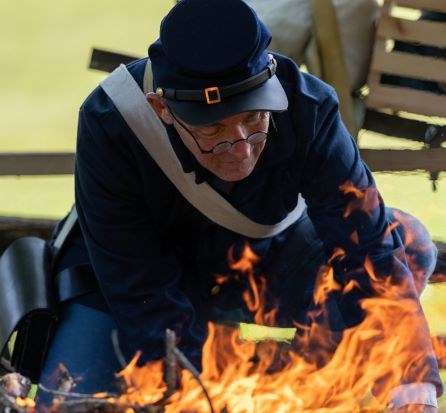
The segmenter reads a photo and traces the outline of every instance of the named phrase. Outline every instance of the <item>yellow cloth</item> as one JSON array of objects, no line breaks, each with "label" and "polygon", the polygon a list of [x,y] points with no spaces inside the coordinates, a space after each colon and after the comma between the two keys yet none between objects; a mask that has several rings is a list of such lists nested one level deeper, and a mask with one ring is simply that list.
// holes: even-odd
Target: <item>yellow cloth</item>
[{"label": "yellow cloth", "polygon": [[314,23],[314,31],[321,62],[322,79],[334,87],[338,95],[340,102],[340,110],[343,121],[352,135],[355,135],[356,129],[353,112],[352,99],[350,93],[350,88],[348,79],[348,75],[337,16],[332,0],[312,0],[312,4]]},{"label": "yellow cloth", "polygon": [[296,332],[296,328],[289,328],[269,327],[255,324],[239,323],[239,335],[241,339],[251,341],[260,341],[271,340],[283,342],[290,342],[293,338]]}]

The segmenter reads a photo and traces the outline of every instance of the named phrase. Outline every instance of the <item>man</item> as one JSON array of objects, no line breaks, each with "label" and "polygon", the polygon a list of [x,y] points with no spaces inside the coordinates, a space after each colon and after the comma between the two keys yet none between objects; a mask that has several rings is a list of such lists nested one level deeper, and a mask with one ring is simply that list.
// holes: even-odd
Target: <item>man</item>
[{"label": "man", "polygon": [[[100,290],[63,303],[59,325],[41,380],[50,386],[51,374],[61,361],[73,375],[84,378],[78,384],[78,392],[90,392],[110,389],[114,371],[119,369],[110,340],[110,332],[117,327],[120,346],[128,359],[141,349],[142,361],[163,357],[165,328],[176,330],[181,350],[198,366],[200,362],[200,350],[206,335],[206,321],[250,321],[241,297],[244,285],[235,281],[217,287],[215,275],[231,273],[227,260],[228,249],[238,258],[246,242],[261,257],[258,272],[268,276],[268,288],[278,300],[278,322],[284,325],[303,318],[309,307],[317,271],[337,247],[345,249],[345,259],[333,263],[340,283],[358,277],[367,255],[398,280],[409,280],[409,295],[418,302],[413,276],[405,261],[402,244],[407,226],[401,225],[391,232],[389,225],[394,219],[381,201],[371,175],[339,117],[337,100],[333,89],[312,76],[302,73],[288,58],[267,52],[271,35],[250,7],[240,0],[181,0],[161,23],[160,38],[149,47],[150,65],[146,58],[120,68],[89,96],[80,110],[76,166],[76,204],[80,226],[73,229],[58,266],[61,270],[90,262]],[[427,366],[419,392],[407,392],[410,376],[394,394],[393,407],[398,409],[414,403],[420,411],[435,411],[435,392],[441,394],[441,382],[430,345],[425,348]],[[412,245],[417,257],[419,290],[432,271],[436,251],[424,228],[412,217],[409,224],[423,229]],[[356,303],[345,300],[334,309],[333,329],[341,329],[359,322],[362,315]],[[340,188],[348,182],[367,197],[355,199],[356,213],[344,214],[353,196]]]}]

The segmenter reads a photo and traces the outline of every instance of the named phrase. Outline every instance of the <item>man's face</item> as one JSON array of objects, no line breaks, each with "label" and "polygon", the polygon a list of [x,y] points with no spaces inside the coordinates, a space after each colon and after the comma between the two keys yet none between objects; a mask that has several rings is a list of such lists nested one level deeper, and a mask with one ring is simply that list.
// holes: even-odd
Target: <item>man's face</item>
[{"label": "man's face", "polygon": [[[252,172],[266,144],[266,140],[253,144],[248,143],[245,139],[256,132],[267,132],[270,119],[270,113],[257,111],[237,114],[209,125],[199,126],[192,126],[173,116],[173,124],[186,147],[190,150],[200,164],[222,180],[232,182],[244,179]],[[208,153],[202,153],[202,150],[209,151],[224,141],[234,143],[227,152],[218,154]]]}]

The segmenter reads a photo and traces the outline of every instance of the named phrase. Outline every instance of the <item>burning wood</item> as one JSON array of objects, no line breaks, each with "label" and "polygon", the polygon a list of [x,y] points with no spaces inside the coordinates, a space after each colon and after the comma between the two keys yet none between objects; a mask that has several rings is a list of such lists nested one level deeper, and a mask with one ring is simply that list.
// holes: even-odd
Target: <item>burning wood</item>
[{"label": "burning wood", "polygon": [[[148,384],[152,391],[145,394],[146,390],[139,381],[138,372],[136,365],[138,354],[124,369],[117,377],[118,382],[124,381],[125,386],[121,386],[124,393],[120,395],[107,393],[95,394],[82,394],[71,391],[75,388],[75,381],[63,365],[59,365],[60,378],[57,390],[51,390],[39,384],[40,390],[49,393],[53,396],[52,405],[44,412],[74,413],[163,413],[171,395],[178,391],[178,367],[181,366],[193,376],[203,391],[208,404],[208,411],[214,413],[214,409],[206,389],[201,381],[198,372],[185,356],[176,346],[176,337],[174,332],[167,330],[166,335],[166,354],[164,371],[160,368],[157,372],[157,386],[151,387],[154,383],[148,376],[144,381],[144,385]],[[0,412],[11,413],[37,413],[37,409],[33,400],[27,398],[32,383],[26,378],[17,373],[10,373],[0,378]],[[194,413],[196,410],[187,410],[187,412]],[[161,363],[156,362],[157,367],[161,367]]]},{"label": "burning wood", "polygon": [[31,381],[27,378],[18,374],[14,373],[10,373],[0,377],[0,388],[5,391],[8,396],[15,397],[26,398],[30,391],[31,387]]},{"label": "burning wood", "polygon": [[167,387],[166,391],[165,396],[168,397],[174,393],[177,388],[177,376],[178,366],[176,356],[174,352],[176,345],[176,337],[174,332],[170,330],[167,330],[166,335],[166,370],[165,376]]},{"label": "burning wood", "polygon": [[[173,412],[190,413],[205,412],[234,413],[243,411],[270,411],[271,406],[288,406],[283,411],[316,410],[318,405],[330,408],[335,412],[355,411],[372,413],[380,411],[383,406],[366,391],[358,400],[359,390],[371,387],[368,378],[375,376],[368,374],[367,367],[360,371],[366,374],[362,377],[351,368],[361,366],[361,360],[353,360],[349,351],[335,353],[331,362],[321,368],[309,363],[307,359],[291,349],[289,344],[284,345],[269,341],[258,344],[239,340],[237,328],[210,324],[210,337],[206,343],[204,358],[207,362],[205,370],[199,378],[196,369],[182,371],[180,385],[168,398],[166,392],[169,386],[161,381],[161,386],[153,386],[153,374],[162,376],[164,368],[158,363],[152,363],[143,367],[137,367],[135,363],[119,376],[131,375],[134,386],[121,395],[100,394],[96,395],[72,393],[73,381],[66,369],[62,369],[59,390],[43,389],[54,395],[51,412],[64,413],[156,413]],[[12,413],[36,413],[33,402],[25,397],[29,389],[29,380],[13,372],[0,380],[0,411]],[[367,328],[358,335],[353,331],[348,333],[346,350],[355,351],[355,346],[365,345],[369,339],[373,339],[376,332]],[[191,367],[189,362],[176,347],[171,347],[177,363],[183,366]],[[270,369],[279,360],[284,360],[282,354],[286,354],[286,363],[282,363],[279,369]],[[436,342],[444,357],[446,349],[444,340]],[[349,403],[347,408],[343,386],[349,390]],[[209,389],[209,393],[203,394],[204,385]],[[269,406],[266,410],[261,409],[262,404]],[[314,405],[306,405],[312,398]],[[147,400],[151,400],[150,404],[143,404]],[[343,373],[350,372],[352,377]]]},{"label": "burning wood", "polygon": [[[367,261],[366,268],[380,295],[362,300],[360,304],[367,316],[360,324],[344,331],[342,335],[333,334],[324,321],[329,310],[323,306],[331,291],[345,291],[356,287],[351,283],[343,287],[337,283],[331,267],[324,268],[318,279],[314,300],[319,306],[309,317],[316,321],[307,327],[297,326],[300,334],[294,336],[292,342],[278,343],[265,333],[261,343],[242,339],[238,327],[210,324],[208,337],[203,349],[203,371],[199,374],[177,347],[173,332],[166,332],[166,358],[137,367],[137,356],[118,374],[117,380],[123,380],[122,394],[89,395],[73,393],[74,383],[67,370],[62,368],[59,390],[49,391],[54,397],[51,411],[59,413],[85,413],[89,412],[122,413],[192,413],[205,412],[256,413],[312,411],[330,410],[330,412],[378,412],[385,409],[390,389],[398,385],[407,370],[417,367],[424,357],[424,346],[414,347],[422,336],[423,320],[415,301],[409,298],[399,298],[401,286],[395,285],[391,278],[379,278],[374,275],[372,265]],[[263,302],[266,285],[263,279],[254,277],[252,269],[257,257],[248,250],[240,262],[234,263],[241,273],[245,273],[250,287],[245,298],[258,324],[274,325],[274,311],[265,312]],[[0,408],[11,413],[34,413],[34,406],[26,401],[26,383],[19,375],[0,380]],[[446,339],[434,339],[435,353],[444,367],[446,361]],[[375,398],[371,393],[373,384],[379,382],[383,386]]]},{"label": "burning wood", "polygon": [[96,399],[91,397],[78,400],[66,401],[58,406],[57,409],[51,408],[51,412],[66,413],[161,413],[165,411],[162,407],[144,406],[146,407],[121,404],[118,404],[115,400],[101,399]]},{"label": "burning wood", "polygon": [[58,390],[53,399],[53,405],[58,406],[63,403],[65,399],[75,384],[75,382],[64,365],[59,364],[59,368],[60,374]]},{"label": "burning wood", "polygon": [[8,373],[0,378],[0,407],[2,412],[9,413],[27,413],[34,410],[35,404],[33,400],[27,397],[31,387],[31,381],[28,379],[16,373]]}]

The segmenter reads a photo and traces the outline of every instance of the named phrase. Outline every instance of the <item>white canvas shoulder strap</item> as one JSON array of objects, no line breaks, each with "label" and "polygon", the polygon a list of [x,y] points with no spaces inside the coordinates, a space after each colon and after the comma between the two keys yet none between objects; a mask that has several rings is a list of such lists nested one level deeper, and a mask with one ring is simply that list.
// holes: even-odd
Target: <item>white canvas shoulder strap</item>
[{"label": "white canvas shoulder strap", "polygon": [[[234,232],[253,238],[267,238],[278,234],[296,221],[302,214],[306,206],[303,198],[299,195],[295,209],[287,215],[285,219],[275,225],[267,225],[256,223],[236,209],[232,205],[210,186],[205,182],[199,184],[195,183],[195,172],[185,173],[170,143],[164,126],[159,118],[147,101],[145,95],[124,65],[120,66],[99,84],[113,102],[116,107],[136,136],[158,165],[185,198],[204,215],[214,222]],[[149,83],[146,78],[145,85]]]}]

